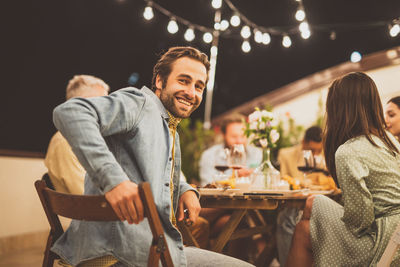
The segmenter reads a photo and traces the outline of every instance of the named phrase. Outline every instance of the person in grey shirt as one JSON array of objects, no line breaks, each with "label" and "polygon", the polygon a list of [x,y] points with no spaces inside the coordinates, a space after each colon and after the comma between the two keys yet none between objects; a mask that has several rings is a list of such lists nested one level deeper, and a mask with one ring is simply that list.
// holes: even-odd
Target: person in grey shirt
[{"label": "person in grey shirt", "polygon": [[152,89],[123,88],[107,96],[91,98],[74,98],[57,107],[54,111],[54,123],[69,143],[87,172],[85,180],[85,194],[104,194],[120,220],[115,222],[93,222],[73,220],[69,228],[56,242],[52,250],[68,263],[74,266],[83,263],[87,266],[94,266],[100,259],[103,264],[95,266],[146,266],[152,235],[147,221],[144,217],[142,201],[139,196],[137,184],[146,181],[150,183],[159,215],[162,222],[174,266],[249,266],[249,264],[223,255],[194,248],[184,248],[181,235],[176,227],[176,220],[184,220],[184,208],[189,210],[189,222],[195,222],[201,209],[196,191],[185,182],[179,180],[181,161],[179,137],[175,129],[181,118],[187,118],[200,105],[208,77],[209,63],[206,55],[191,47],[175,47],[169,49],[159,60],[153,69]]},{"label": "person in grey shirt", "polygon": [[[224,119],[221,125],[221,131],[223,135],[223,143],[214,145],[203,152],[199,164],[200,184],[203,186],[213,182],[214,178],[218,173],[218,170],[214,167],[225,160],[222,159],[226,156],[224,152],[225,148],[231,149],[236,144],[244,145],[246,154],[246,166],[238,171],[238,176],[246,176],[250,175],[254,168],[260,164],[262,160],[262,149],[247,144],[247,140],[244,134],[244,129],[243,116],[237,114],[233,114]],[[231,175],[232,171],[231,169],[226,169],[223,174]]]}]

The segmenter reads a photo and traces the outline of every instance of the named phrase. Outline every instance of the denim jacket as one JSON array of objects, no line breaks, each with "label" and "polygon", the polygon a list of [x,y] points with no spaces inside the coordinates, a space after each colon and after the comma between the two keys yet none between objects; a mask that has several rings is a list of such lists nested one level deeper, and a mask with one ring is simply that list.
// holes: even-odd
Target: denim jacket
[{"label": "denim jacket", "polygon": [[[162,222],[169,249],[175,266],[186,266],[186,259],[183,249],[182,238],[179,231],[170,223],[171,199],[169,182],[172,164],[171,147],[168,125],[168,113],[157,96],[149,89],[145,87],[139,89],[130,87],[118,90],[108,96],[89,98],[74,98],[58,106],[54,111],[54,123],[70,144],[74,152],[87,172],[85,180],[85,194],[93,195],[105,193],[123,181],[128,180],[138,183],[145,181],[150,183],[156,206]],[[51,250],[57,254],[72,265],[76,265],[82,261],[106,255],[113,255],[125,266],[146,266],[152,237],[148,223],[146,219],[140,223],[131,225],[126,222],[93,222],[73,220],[66,232],[58,239]],[[177,135],[175,146],[173,207],[176,212],[179,198],[185,192],[192,189],[187,183],[179,180],[181,161],[179,139]]]}]

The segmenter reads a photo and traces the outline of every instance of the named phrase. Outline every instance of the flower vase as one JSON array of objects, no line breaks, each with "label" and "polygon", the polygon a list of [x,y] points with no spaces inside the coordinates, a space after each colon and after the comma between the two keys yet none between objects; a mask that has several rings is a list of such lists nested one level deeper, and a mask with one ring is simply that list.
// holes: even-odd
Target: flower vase
[{"label": "flower vase", "polygon": [[275,189],[278,187],[280,180],[280,173],[272,164],[270,160],[270,150],[271,149],[267,148],[263,150],[263,160],[261,164],[254,170],[254,185],[253,187],[260,189],[261,185],[264,189]]}]

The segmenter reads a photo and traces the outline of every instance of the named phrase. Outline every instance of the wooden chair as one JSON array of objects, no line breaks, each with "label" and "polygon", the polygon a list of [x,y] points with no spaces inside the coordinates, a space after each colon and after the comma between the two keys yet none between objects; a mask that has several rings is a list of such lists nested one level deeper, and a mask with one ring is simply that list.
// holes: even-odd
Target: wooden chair
[{"label": "wooden chair", "polygon": [[[51,228],[48,238],[44,254],[43,267],[52,267],[55,259],[59,259],[59,256],[49,250],[55,242],[64,232],[58,216],[79,220],[92,221],[118,221],[119,219],[103,195],[95,195],[91,196],[85,195],[76,195],[60,193],[49,188],[43,179],[35,182],[35,186]],[[152,233],[153,237],[148,260],[148,267],[158,266],[160,258],[163,266],[168,267],[173,266],[172,260],[169,252],[162,225],[157,212],[149,182],[139,183],[139,191],[144,207],[144,213],[148,220]]]},{"label": "wooden chair", "polygon": [[400,247],[400,223],[399,223],[392,236],[380,260],[377,265],[377,267],[385,267],[390,266],[390,265],[395,254]]}]

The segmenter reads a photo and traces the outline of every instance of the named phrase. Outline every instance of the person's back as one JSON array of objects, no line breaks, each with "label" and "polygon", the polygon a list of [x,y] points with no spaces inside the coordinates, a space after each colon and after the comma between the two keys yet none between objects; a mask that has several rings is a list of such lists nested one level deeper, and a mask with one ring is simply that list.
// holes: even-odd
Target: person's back
[{"label": "person's back", "polygon": [[[58,192],[74,194],[83,194],[84,190],[84,180],[86,172],[79,162],[67,141],[60,132],[56,132],[50,140],[45,159],[45,165],[48,169],[48,173],[51,181]],[[96,77],[88,75],[76,75],[70,80],[66,89],[66,99],[68,100],[75,97],[81,97],[85,98],[108,95],[109,90],[109,86],[102,80]]]}]

